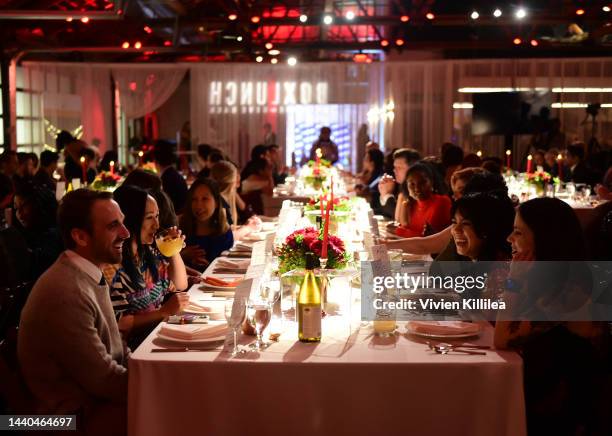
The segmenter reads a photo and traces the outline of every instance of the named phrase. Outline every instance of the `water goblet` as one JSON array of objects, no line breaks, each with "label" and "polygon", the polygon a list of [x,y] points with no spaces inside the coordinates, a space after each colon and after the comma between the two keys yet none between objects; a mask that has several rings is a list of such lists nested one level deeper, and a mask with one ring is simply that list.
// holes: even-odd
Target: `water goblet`
[{"label": "water goblet", "polygon": [[272,313],[272,305],[266,301],[254,301],[250,300],[247,305],[247,318],[249,323],[255,330],[257,337],[256,342],[250,346],[253,351],[261,351],[268,347],[270,344],[263,341],[262,336],[264,331],[270,322]]}]

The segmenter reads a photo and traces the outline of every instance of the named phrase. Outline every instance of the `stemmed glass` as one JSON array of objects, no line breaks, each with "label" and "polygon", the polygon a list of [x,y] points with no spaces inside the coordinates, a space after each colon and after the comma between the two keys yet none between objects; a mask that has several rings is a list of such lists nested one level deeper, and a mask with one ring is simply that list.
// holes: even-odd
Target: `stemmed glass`
[{"label": "stemmed glass", "polygon": [[262,300],[268,302],[272,307],[280,297],[281,289],[281,284],[280,279],[275,273],[266,279],[262,280],[260,286],[260,296]]},{"label": "stemmed glass", "polygon": [[244,320],[246,314],[245,308],[244,299],[239,299],[236,307],[236,311],[234,311],[234,299],[225,299],[224,313],[228,326],[232,329],[233,335],[233,347],[231,355],[232,357],[236,357],[237,355],[247,353],[244,349],[238,347],[237,342],[237,332],[240,328]]},{"label": "stemmed glass", "polygon": [[255,329],[257,336],[256,342],[250,346],[254,351],[261,351],[269,346],[270,344],[263,341],[262,336],[263,332],[271,321],[272,305],[267,301],[256,300],[258,301],[249,300],[247,307],[247,319],[251,326]]}]

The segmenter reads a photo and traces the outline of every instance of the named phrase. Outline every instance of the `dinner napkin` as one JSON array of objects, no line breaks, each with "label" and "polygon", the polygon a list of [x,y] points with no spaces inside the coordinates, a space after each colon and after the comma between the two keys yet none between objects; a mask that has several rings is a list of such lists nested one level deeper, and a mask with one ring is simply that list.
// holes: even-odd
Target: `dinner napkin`
[{"label": "dinner napkin", "polygon": [[236,242],[232,249],[234,251],[251,251],[252,249],[252,244],[249,244],[241,242]]},{"label": "dinner napkin", "polygon": [[208,312],[212,312],[213,310],[211,306],[209,305],[205,305],[197,302],[191,301],[190,300],[187,309],[196,309],[202,311]]},{"label": "dinner napkin", "polygon": [[215,262],[215,267],[221,268],[236,269],[248,269],[250,262],[250,260],[234,260],[227,258],[218,258],[216,264]]},{"label": "dinner napkin", "polygon": [[475,334],[479,333],[480,329],[480,325],[461,321],[411,321],[407,323],[408,329],[414,332],[419,333],[437,335]]},{"label": "dinner napkin", "polygon": [[215,324],[193,324],[177,325],[162,323],[159,333],[165,336],[181,340],[206,340],[226,335],[229,330],[229,328],[225,322],[221,323]]}]

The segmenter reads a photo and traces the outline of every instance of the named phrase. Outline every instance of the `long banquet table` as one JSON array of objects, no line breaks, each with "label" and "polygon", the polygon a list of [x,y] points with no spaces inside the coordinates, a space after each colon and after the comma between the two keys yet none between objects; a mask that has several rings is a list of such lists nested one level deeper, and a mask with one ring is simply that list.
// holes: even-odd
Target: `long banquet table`
[{"label": "long banquet table", "polygon": [[[153,353],[152,349],[157,347],[155,330],[132,355],[129,365],[128,431],[130,436],[164,436],[197,434],[220,435],[400,435],[526,435],[521,358],[515,352],[488,350],[486,355],[434,354],[421,339],[406,335],[403,324],[394,339],[385,340],[374,337],[369,323],[345,321],[340,317],[328,317],[323,322],[323,341],[319,344],[306,344],[298,342],[295,334],[283,333],[279,341],[264,351],[232,359],[226,350]],[[488,327],[474,343],[492,345],[493,328]],[[203,294],[196,285],[190,291],[190,297],[196,299]],[[242,343],[250,342],[251,337],[242,337]]]}]

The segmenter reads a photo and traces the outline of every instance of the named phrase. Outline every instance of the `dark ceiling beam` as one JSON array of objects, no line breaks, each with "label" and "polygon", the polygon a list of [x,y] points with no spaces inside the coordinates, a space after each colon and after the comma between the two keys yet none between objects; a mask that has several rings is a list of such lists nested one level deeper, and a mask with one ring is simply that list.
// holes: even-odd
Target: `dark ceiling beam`
[{"label": "dark ceiling beam", "polygon": [[69,18],[77,20],[87,16],[90,20],[90,23],[94,21],[109,20],[122,20],[124,16],[112,11],[65,11],[43,10],[0,10],[0,21],[7,20],[65,20]]}]

